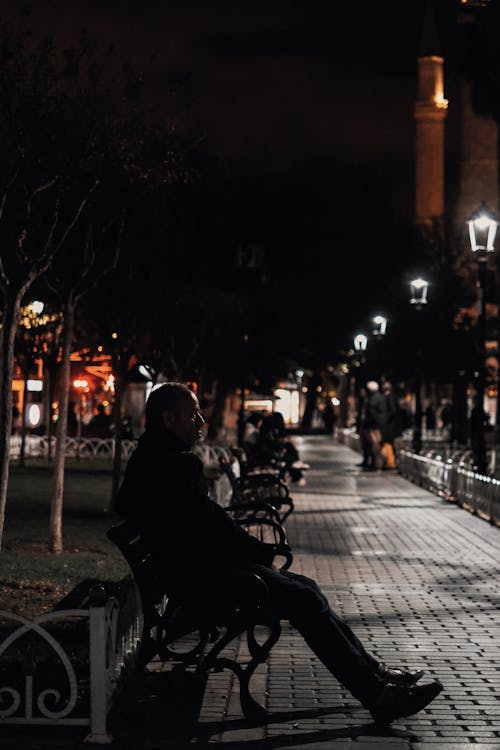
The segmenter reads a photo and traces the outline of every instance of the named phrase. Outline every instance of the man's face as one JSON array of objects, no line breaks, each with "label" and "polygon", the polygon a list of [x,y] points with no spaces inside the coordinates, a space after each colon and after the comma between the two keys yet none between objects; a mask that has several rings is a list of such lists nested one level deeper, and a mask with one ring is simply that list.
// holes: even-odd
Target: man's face
[{"label": "man's face", "polygon": [[198,400],[193,392],[181,394],[175,411],[164,411],[162,415],[164,425],[169,431],[182,441],[192,447],[202,436],[202,431],[201,429],[205,422],[201,414]]}]

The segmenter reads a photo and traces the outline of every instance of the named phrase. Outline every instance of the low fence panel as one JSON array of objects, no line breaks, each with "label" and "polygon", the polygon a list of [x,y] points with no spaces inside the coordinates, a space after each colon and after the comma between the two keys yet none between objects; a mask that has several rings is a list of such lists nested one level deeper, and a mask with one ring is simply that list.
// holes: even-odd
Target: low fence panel
[{"label": "low fence panel", "polygon": [[100,596],[84,608],[55,610],[30,620],[10,612],[0,611],[0,724],[74,726],[90,726],[85,742],[103,744],[112,742],[113,738],[108,732],[107,717],[127,675],[133,667],[139,649],[143,623],[142,613],[136,587],[131,580],[123,608],[115,597]]},{"label": "low fence panel", "polygon": [[500,522],[500,481],[488,476],[482,475],[465,467],[462,463],[457,464],[450,459],[445,460],[403,450],[399,454],[399,469],[401,474],[412,481],[421,485],[454,502],[476,514],[481,515],[492,523]]}]

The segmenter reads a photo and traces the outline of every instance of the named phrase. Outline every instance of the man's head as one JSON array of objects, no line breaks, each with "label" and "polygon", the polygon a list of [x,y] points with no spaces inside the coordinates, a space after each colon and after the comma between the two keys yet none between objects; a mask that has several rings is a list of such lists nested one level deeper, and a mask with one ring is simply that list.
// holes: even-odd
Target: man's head
[{"label": "man's head", "polygon": [[382,390],[384,394],[390,394],[392,391],[392,385],[389,381],[385,381],[382,386]]},{"label": "man's head", "polygon": [[379,390],[379,386],[377,382],[373,380],[371,380],[366,383],[366,388],[369,394],[377,392]]},{"label": "man's head", "polygon": [[159,385],[151,391],[146,404],[146,429],[163,428],[188,445],[193,446],[202,436],[201,428],[205,422],[201,414],[198,400],[193,391],[184,384],[175,382],[167,382]]}]

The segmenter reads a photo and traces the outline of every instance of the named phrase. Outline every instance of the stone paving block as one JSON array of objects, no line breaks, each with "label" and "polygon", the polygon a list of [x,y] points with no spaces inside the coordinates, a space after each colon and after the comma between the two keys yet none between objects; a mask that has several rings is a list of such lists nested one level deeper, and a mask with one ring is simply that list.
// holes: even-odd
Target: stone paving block
[{"label": "stone paving block", "polygon": [[[336,750],[374,750],[377,744],[367,741],[325,740],[323,741],[315,742],[304,744],[293,745],[293,750],[328,750],[333,747]],[[385,740],[384,746],[390,750],[410,750],[410,745],[406,742],[401,742],[401,740],[393,741],[389,737],[389,741]],[[288,744],[287,746],[276,746],[276,750],[284,750],[290,747]]]}]

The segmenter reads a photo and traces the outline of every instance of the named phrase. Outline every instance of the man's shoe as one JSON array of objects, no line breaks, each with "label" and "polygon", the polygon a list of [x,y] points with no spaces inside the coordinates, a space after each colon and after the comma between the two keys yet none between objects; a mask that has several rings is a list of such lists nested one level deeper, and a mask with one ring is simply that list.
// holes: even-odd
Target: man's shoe
[{"label": "man's shoe", "polygon": [[382,724],[390,724],[395,718],[410,716],[425,708],[443,690],[443,686],[440,682],[436,681],[422,685],[407,686],[388,684],[383,688],[380,694],[374,702],[367,706],[375,722]]},{"label": "man's shoe", "polygon": [[389,668],[383,663],[379,663],[378,674],[380,676],[388,682],[397,685],[403,685],[410,686],[418,682],[424,674],[424,670],[419,670],[412,672],[406,670]]}]

